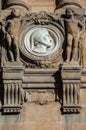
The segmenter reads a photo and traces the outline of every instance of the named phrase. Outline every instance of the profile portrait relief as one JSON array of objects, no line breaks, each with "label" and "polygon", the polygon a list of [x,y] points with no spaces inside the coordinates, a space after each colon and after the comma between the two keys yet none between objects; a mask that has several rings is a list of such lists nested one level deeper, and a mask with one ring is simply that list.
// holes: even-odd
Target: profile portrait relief
[{"label": "profile portrait relief", "polygon": [[34,27],[32,28],[28,29],[25,34],[22,38],[23,38],[22,43],[23,47],[24,45],[25,51],[27,54],[28,56],[29,54],[37,57],[43,57],[50,56],[55,53],[57,53],[60,49],[62,45],[62,35],[58,33],[59,31],[58,29],[56,33],[53,29],[46,27]]},{"label": "profile portrait relief", "polygon": [[51,48],[54,42],[53,38],[52,38],[47,29],[39,29],[39,30],[34,32],[33,37],[33,41],[32,45],[33,43],[32,50],[33,51],[37,53],[46,53],[49,48]]}]

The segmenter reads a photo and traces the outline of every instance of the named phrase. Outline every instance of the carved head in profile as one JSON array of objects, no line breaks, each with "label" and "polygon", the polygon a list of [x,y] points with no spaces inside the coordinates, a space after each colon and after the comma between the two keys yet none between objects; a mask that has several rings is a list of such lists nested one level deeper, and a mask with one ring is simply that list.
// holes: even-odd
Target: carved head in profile
[{"label": "carved head in profile", "polygon": [[12,9],[11,14],[12,16],[17,18],[20,17],[21,14],[19,9]]},{"label": "carved head in profile", "polygon": [[51,47],[54,42],[54,41],[49,33],[47,29],[40,29],[34,33],[34,38],[33,36],[34,40],[34,47],[36,47],[32,50],[39,53],[46,53],[47,52],[47,48]]},{"label": "carved head in profile", "polygon": [[41,44],[45,46],[50,47],[53,41],[53,40],[47,29],[41,29],[37,31],[36,32],[34,36],[34,40],[38,42],[40,43],[38,44]]}]

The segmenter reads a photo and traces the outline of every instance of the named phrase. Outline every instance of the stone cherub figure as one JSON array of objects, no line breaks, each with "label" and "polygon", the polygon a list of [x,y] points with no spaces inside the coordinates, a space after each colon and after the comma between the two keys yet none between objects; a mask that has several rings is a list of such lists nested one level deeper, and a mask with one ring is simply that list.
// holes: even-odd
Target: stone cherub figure
[{"label": "stone cherub figure", "polygon": [[67,42],[67,49],[66,58],[66,62],[68,62],[72,61],[70,62],[77,61],[77,59],[76,59],[79,49],[79,45],[80,33],[83,29],[84,25],[83,27],[84,24],[79,20],[74,17],[74,13],[75,13],[72,9],[68,8],[66,10],[66,15],[65,24],[66,28]]},{"label": "stone cherub figure", "polygon": [[5,38],[7,45],[7,49],[8,53],[9,61],[19,61],[19,55],[18,40],[18,34],[20,26],[20,22],[19,17],[21,16],[20,11],[19,9],[14,10],[16,9],[12,9],[11,13],[11,17],[12,18],[8,19],[7,20],[6,35]]},{"label": "stone cherub figure", "polygon": [[85,67],[86,69],[86,11],[83,15],[82,21],[84,25],[83,24],[83,29],[81,33],[79,42],[80,44],[80,57],[81,55],[80,59],[80,63],[84,69]]}]

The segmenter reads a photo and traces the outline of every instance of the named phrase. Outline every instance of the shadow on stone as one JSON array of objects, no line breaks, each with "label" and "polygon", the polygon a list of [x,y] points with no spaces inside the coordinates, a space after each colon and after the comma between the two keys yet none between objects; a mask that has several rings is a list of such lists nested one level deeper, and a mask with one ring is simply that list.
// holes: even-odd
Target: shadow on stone
[{"label": "shadow on stone", "polygon": [[[62,106],[63,100],[62,102],[63,98],[63,95],[62,82],[61,74],[61,70],[60,70],[55,73],[53,74],[55,75],[53,75],[55,79],[55,84],[54,82],[55,88],[55,101],[60,103],[61,104],[61,108],[63,107]],[[61,110],[60,108],[61,112],[62,112],[62,109]]]}]

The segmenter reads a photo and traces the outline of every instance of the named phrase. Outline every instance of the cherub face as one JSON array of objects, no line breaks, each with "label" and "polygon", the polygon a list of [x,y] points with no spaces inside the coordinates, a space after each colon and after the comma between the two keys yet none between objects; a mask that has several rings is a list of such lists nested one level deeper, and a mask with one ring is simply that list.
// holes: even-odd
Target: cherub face
[{"label": "cherub face", "polygon": [[73,11],[70,9],[66,9],[66,14],[69,18],[70,17],[73,15]]},{"label": "cherub face", "polygon": [[12,11],[12,15],[15,17],[19,17],[20,15],[20,10],[18,9],[13,9]]}]

